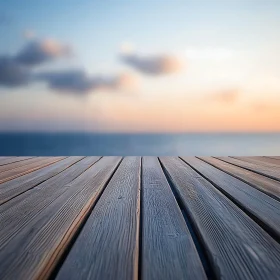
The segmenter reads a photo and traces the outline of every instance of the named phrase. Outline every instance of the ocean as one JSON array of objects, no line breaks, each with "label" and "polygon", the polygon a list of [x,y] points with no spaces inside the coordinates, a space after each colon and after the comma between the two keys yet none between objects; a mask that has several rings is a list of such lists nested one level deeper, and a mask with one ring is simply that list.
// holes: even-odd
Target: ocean
[{"label": "ocean", "polygon": [[67,156],[80,155],[102,155],[106,156],[113,155],[121,155],[125,156],[132,155],[150,155],[154,156],[167,155],[184,155],[188,156],[199,155],[215,155],[219,156],[230,155],[242,156],[249,155],[280,155],[280,133],[196,133],[174,134],[123,134],[79,133],[0,133],[0,156],[54,156],[63,155]]}]

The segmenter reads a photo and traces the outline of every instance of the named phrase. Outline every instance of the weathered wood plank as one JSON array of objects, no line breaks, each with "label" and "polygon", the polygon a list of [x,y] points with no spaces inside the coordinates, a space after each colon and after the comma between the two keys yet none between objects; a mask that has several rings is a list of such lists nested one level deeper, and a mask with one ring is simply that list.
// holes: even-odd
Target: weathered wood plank
[{"label": "weathered wood plank", "polygon": [[69,254],[60,270],[56,279],[137,279],[138,273],[139,239],[140,197],[140,177],[141,159],[134,157],[125,157],[121,164],[98,201]]},{"label": "weathered wood plank", "polygon": [[30,222],[43,211],[60,196],[63,195],[67,188],[61,187],[70,183],[79,176],[99,159],[99,157],[90,157],[79,160],[83,157],[71,157],[64,160],[65,162],[63,166],[64,170],[60,173],[51,178],[32,189],[0,206],[0,223],[2,227],[0,229],[0,250],[6,243],[10,239],[25,227],[29,226]]},{"label": "weathered wood plank", "polygon": [[280,202],[263,193],[259,191],[253,187],[237,179],[199,159],[192,157],[182,157],[182,159],[190,165],[197,171],[209,180],[215,186],[229,197],[240,207],[246,211],[253,216],[259,223],[263,227],[278,240],[280,241]]},{"label": "weathered wood plank", "polygon": [[[28,158],[24,160],[19,160],[20,158],[15,158],[13,159],[17,161],[15,161],[12,163],[7,164],[3,165],[0,166],[0,173],[7,171],[13,170],[17,168],[30,165],[34,163],[39,162],[43,159],[47,159],[44,157],[34,157],[32,158]],[[15,159],[19,159],[17,160]]]},{"label": "weathered wood plank", "polygon": [[229,157],[214,157],[229,163],[246,169],[254,172],[271,178],[276,180],[280,181],[280,169],[278,166],[273,168],[271,167],[266,167],[261,164],[251,163],[237,159]]},{"label": "weathered wood plank", "polygon": [[29,226],[24,228],[5,245],[0,251],[0,279],[16,279],[20,275],[20,279],[45,279],[49,277],[60,258],[85,218],[91,210],[95,202],[99,197],[106,184],[118,165],[121,159],[120,157],[103,158],[87,170],[72,182],[61,187],[67,190],[60,196],[41,213],[32,220]]},{"label": "weathered wood plank", "polygon": [[268,158],[270,158],[280,160],[280,156],[268,156]]},{"label": "weathered wood plank", "polygon": [[72,157],[70,158],[66,158],[60,161],[54,163],[50,165],[22,176],[6,182],[1,184],[0,185],[0,205],[17,196],[29,190],[52,177],[56,175],[67,168],[75,162],[83,157]]},{"label": "weathered wood plank", "polygon": [[[44,167],[52,164],[61,160],[65,158],[66,157],[52,157],[48,158],[44,158],[30,164],[17,168],[0,173],[0,184],[9,181],[13,179],[24,175],[31,172],[35,171]],[[1,184],[0,187],[1,189]]]},{"label": "weathered wood plank", "polygon": [[264,156],[255,156],[257,157],[253,157],[253,158],[258,160],[262,162],[269,163],[275,165],[280,165],[280,160],[278,159],[268,157]]},{"label": "weathered wood plank", "polygon": [[1,157],[0,162],[0,166],[10,164],[16,162],[21,161],[32,158],[33,157]]},{"label": "weathered wood plank", "polygon": [[177,158],[171,158],[163,157],[161,160],[165,167],[182,201],[185,208],[199,232],[216,275],[220,279],[278,279],[280,271],[280,245],[256,223],[231,201],[206,180],[185,163]]},{"label": "weathered wood plank", "polygon": [[155,157],[144,157],[143,161],[142,186],[143,190],[142,201],[143,216],[142,223],[142,279],[146,280],[155,279],[206,279],[205,273],[197,251],[192,238],[180,209],[168,183],[157,158]]},{"label": "weathered wood plank", "polygon": [[260,156],[256,156],[252,157],[231,157],[239,160],[251,163],[261,165],[262,167],[275,168],[279,168],[280,162],[279,160],[267,158]]},{"label": "weathered wood plank", "polygon": [[209,157],[198,157],[201,159],[206,162],[227,173],[245,182],[279,201],[280,201],[280,182],[259,174],[240,167],[236,166],[215,158]]}]

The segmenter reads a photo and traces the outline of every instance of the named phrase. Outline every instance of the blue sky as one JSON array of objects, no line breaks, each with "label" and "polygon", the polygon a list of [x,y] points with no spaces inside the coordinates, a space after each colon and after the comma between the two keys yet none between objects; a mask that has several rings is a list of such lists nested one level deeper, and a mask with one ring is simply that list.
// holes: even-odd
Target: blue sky
[{"label": "blue sky", "polygon": [[[70,47],[74,54],[40,64],[33,72],[71,69],[83,69],[87,75],[101,75],[113,77],[125,72],[135,75],[141,80],[140,89],[124,94],[110,82],[109,88],[118,93],[100,92],[99,88],[82,98],[66,94],[62,95],[51,87],[51,82],[44,77],[46,83],[38,82],[18,87],[8,88],[0,85],[0,99],[2,106],[0,129],[36,129],[43,127],[56,129],[54,119],[60,123],[58,130],[65,124],[65,129],[79,129],[80,122],[85,123],[86,129],[131,131],[137,126],[141,130],[156,130],[162,118],[162,113],[166,108],[171,117],[170,123],[175,124],[175,130],[194,130],[195,127],[188,125],[188,119],[194,117],[183,112],[182,104],[192,104],[193,113],[209,110],[196,125],[199,129],[222,130],[247,130],[251,127],[255,128],[260,119],[251,117],[246,126],[239,125],[233,121],[235,112],[245,113],[250,103],[257,107],[278,109],[280,84],[276,81],[280,75],[280,71],[278,51],[280,46],[280,5],[280,1],[238,1],[139,1],[78,1],[68,0],[52,1],[25,1],[0,1],[0,55],[15,55],[31,40],[42,40],[51,39]],[[132,45],[137,56],[148,55],[156,57],[160,55],[181,56],[186,63],[186,69],[179,74],[153,76],[143,72],[143,61],[133,60],[128,63],[120,58],[121,45]],[[267,114],[262,117],[263,130],[275,115]],[[226,113],[228,123],[218,123],[219,116]],[[150,118],[135,113],[145,109]],[[208,103],[208,97],[218,99],[216,103]],[[270,130],[280,130],[279,125],[269,126]],[[34,33],[34,38],[24,38],[26,33]],[[170,103],[174,104],[174,111],[170,110]],[[169,130],[169,126],[159,128]],[[181,123],[182,117],[187,125]],[[196,55],[188,58],[188,54]],[[177,116],[178,111],[183,113]]]},{"label": "blue sky", "polygon": [[[214,44],[228,44],[236,46],[244,45],[248,47],[260,41],[247,31],[249,30],[257,33],[270,27],[270,22],[280,26],[278,18],[280,6],[279,1],[200,1],[99,1],[74,1],[68,0],[52,1],[32,1],[26,0],[23,5],[20,1],[0,1],[0,9],[5,16],[10,19],[10,23],[2,26],[1,31],[2,42],[0,51],[16,51],[23,42],[22,33],[25,29],[35,30],[39,37],[51,37],[58,38],[63,41],[72,43],[83,60],[95,58],[106,59],[111,62],[117,47],[124,40],[131,40],[143,48],[154,49],[162,49],[185,48],[187,44]],[[164,32],[168,36],[161,36]],[[203,36],[198,36],[198,31]]]}]

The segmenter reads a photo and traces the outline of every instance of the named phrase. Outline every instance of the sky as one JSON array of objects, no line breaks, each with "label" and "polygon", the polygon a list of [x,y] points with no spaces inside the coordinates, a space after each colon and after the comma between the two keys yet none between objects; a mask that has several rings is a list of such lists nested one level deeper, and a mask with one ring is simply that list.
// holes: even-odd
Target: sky
[{"label": "sky", "polygon": [[115,132],[261,132],[280,131],[280,0],[215,0],[211,1],[165,0],[92,0],[76,1],[72,0],[48,1],[39,0],[11,1],[0,0],[0,131],[82,131]]}]

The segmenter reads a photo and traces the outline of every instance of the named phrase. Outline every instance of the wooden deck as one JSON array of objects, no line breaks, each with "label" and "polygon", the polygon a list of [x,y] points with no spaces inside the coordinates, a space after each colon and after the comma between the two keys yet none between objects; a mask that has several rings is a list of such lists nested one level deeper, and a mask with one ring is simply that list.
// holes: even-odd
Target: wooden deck
[{"label": "wooden deck", "polygon": [[23,157],[0,157],[0,279],[162,279],[263,279],[267,280],[280,279],[280,157],[272,157],[142,157]]}]

